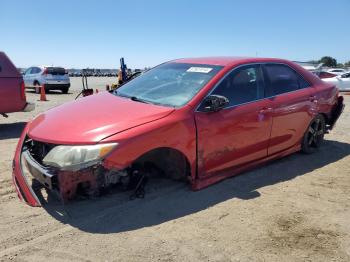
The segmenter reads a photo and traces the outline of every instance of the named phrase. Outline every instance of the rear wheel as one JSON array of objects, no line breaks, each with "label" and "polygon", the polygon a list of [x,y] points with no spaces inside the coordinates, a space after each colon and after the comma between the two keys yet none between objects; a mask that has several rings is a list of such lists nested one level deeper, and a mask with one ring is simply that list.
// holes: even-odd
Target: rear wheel
[{"label": "rear wheel", "polygon": [[67,94],[69,90],[69,88],[67,87],[63,88],[61,90],[63,94]]},{"label": "rear wheel", "polygon": [[302,143],[302,151],[305,153],[309,154],[313,153],[318,150],[319,146],[320,147],[324,140],[325,128],[325,120],[323,116],[321,115],[317,115],[312,121],[304,135]]}]

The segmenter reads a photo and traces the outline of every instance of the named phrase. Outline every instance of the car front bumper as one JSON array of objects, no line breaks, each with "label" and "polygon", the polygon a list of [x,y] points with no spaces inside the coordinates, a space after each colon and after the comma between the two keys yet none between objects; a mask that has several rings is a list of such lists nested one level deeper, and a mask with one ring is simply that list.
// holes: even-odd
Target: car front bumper
[{"label": "car front bumper", "polygon": [[70,87],[70,83],[46,83],[45,85],[45,89],[48,90],[59,90],[63,89],[68,88]]},{"label": "car front bumper", "polygon": [[101,188],[105,186],[105,178],[106,170],[101,163],[93,166],[76,171],[65,171],[46,167],[37,162],[31,155],[24,145],[27,138],[28,124],[23,131],[17,146],[13,162],[13,182],[17,192],[18,197],[29,205],[34,207],[42,205],[40,199],[44,200],[39,192],[35,190],[33,184],[37,185],[39,184],[47,189],[65,203],[69,200],[74,199],[80,186],[88,184],[89,195],[98,195]]}]

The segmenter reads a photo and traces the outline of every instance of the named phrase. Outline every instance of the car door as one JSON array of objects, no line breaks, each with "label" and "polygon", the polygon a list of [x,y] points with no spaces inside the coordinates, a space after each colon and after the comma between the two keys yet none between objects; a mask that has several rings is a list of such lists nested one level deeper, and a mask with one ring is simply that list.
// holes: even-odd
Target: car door
[{"label": "car door", "polygon": [[275,64],[272,63],[263,65],[265,75],[267,93],[272,97],[273,109],[271,135],[268,151],[268,155],[272,155],[280,152],[299,144],[303,135],[312,119],[312,111],[314,107],[316,107],[317,98],[312,95],[310,84],[304,80],[302,76],[289,66],[284,64]]},{"label": "car door", "polygon": [[272,119],[271,114],[272,103],[269,99],[265,99],[264,84],[261,67],[259,64],[242,66],[235,69],[225,76],[213,90],[211,94],[224,96],[229,99],[229,104],[223,109],[217,112],[204,112],[202,104],[195,113],[195,117],[197,132],[198,172],[199,176],[209,176],[224,170],[230,169],[267,156],[267,151]]}]

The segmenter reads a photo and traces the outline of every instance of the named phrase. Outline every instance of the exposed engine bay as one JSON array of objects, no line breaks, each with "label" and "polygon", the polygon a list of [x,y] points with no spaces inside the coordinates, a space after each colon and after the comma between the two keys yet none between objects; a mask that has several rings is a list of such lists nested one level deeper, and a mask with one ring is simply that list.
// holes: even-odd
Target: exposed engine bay
[{"label": "exposed engine bay", "polygon": [[139,198],[143,198],[145,194],[144,188],[148,180],[150,175],[159,175],[161,171],[149,165],[146,169],[139,165],[135,165],[123,170],[106,169],[102,162],[96,164],[92,166],[77,171],[61,170],[56,167],[46,165],[42,162],[45,157],[56,145],[37,141],[27,138],[24,143],[22,151],[22,157],[27,170],[25,177],[28,182],[32,179],[33,184],[38,188],[40,186],[50,190],[56,195],[65,203],[69,200],[76,198],[77,196],[84,197],[96,197],[106,192],[112,187],[118,186],[125,191],[131,191],[130,199]]}]

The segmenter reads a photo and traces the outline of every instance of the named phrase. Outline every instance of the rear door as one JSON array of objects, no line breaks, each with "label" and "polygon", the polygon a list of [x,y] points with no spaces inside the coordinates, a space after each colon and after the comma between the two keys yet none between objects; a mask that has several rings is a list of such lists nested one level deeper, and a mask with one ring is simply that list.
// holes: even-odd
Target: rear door
[{"label": "rear door", "polygon": [[9,113],[23,110],[26,104],[24,89],[24,85],[23,80],[21,75],[17,69],[6,55],[2,52],[0,52],[0,113]]},{"label": "rear door", "polygon": [[224,96],[230,100],[229,105],[220,111],[216,112],[203,112],[200,107],[195,114],[197,130],[198,148],[198,172],[199,176],[210,176],[229,169],[266,157],[271,126],[271,118],[272,102],[264,97],[264,84],[260,65],[246,65],[234,70],[222,80],[212,92],[212,94]]},{"label": "rear door", "polygon": [[264,65],[265,76],[267,91],[272,98],[273,108],[271,136],[268,151],[268,155],[272,155],[293,147],[301,142],[301,139],[309,124],[313,117],[312,112],[316,106],[316,98],[311,96],[311,88],[309,83],[304,80],[302,76],[289,66],[284,64],[276,64],[270,63]]}]

